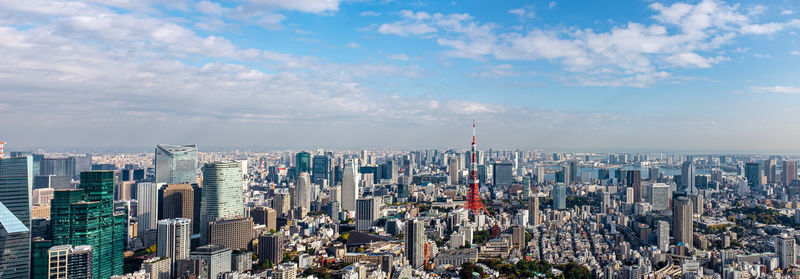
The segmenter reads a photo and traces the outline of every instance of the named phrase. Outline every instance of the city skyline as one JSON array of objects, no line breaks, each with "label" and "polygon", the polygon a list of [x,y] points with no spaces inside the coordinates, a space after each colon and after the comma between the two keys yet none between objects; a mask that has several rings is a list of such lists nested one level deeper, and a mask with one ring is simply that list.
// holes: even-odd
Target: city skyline
[{"label": "city skyline", "polygon": [[317,148],[464,148],[472,118],[477,118],[481,143],[477,149],[537,148],[542,150],[617,151],[797,152],[791,140],[800,135],[799,86],[792,75],[800,58],[800,46],[793,38],[800,27],[797,2],[680,1],[676,2],[573,3],[559,1],[486,3],[474,1],[432,2],[355,1],[289,1],[269,0],[220,3],[205,1],[149,2],[3,1],[0,13],[0,84],[0,113],[10,150],[37,147],[69,148],[78,147],[150,146],[162,143],[195,143],[202,147],[224,146],[281,149]]}]

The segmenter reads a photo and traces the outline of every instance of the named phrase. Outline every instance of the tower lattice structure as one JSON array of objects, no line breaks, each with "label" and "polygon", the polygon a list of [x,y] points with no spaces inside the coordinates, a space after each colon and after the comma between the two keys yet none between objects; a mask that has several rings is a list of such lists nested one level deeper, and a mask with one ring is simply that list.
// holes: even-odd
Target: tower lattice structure
[{"label": "tower lattice structure", "polygon": [[482,201],[480,195],[478,174],[477,170],[476,151],[475,123],[473,119],[473,134],[472,141],[471,158],[471,162],[469,174],[469,188],[467,196],[467,200],[465,204],[465,208],[471,211],[476,215],[483,211],[488,215],[489,213]]}]

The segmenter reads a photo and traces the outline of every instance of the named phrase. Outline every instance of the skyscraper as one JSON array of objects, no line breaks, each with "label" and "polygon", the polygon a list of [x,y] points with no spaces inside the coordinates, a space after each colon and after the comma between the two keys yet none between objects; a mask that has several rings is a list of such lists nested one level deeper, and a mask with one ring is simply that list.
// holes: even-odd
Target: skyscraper
[{"label": "skyscraper", "polygon": [[657,230],[656,236],[657,246],[662,252],[667,252],[669,247],[669,233],[670,235],[669,223],[666,221],[658,221]]},{"label": "skyscraper", "polygon": [[199,274],[198,278],[217,278],[224,273],[231,271],[231,258],[232,252],[230,249],[217,245],[205,245],[198,248],[190,253],[190,259],[196,259],[202,262],[201,266],[205,267],[203,270],[205,274]]},{"label": "skyscraper", "polygon": [[0,159],[0,277],[7,278],[28,278],[30,274],[31,252],[31,212],[32,206],[33,160],[31,156]]},{"label": "skyscraper", "polygon": [[159,205],[161,209],[159,212],[159,219],[185,218],[193,221],[194,213],[194,192],[193,187],[189,184],[183,183],[185,184],[167,184],[164,188],[159,191],[160,193]]},{"label": "skyscraper", "polygon": [[[570,182],[577,182],[579,179],[578,172],[579,170],[577,162],[578,161],[572,160],[568,163],[569,169],[568,177]],[[566,172],[565,175],[567,174]]]},{"label": "skyscraper", "polygon": [[449,181],[451,185],[457,185],[459,182],[459,165],[458,158],[454,156],[448,158],[448,173]]},{"label": "skyscraper", "polygon": [[789,268],[797,263],[796,254],[796,242],[794,237],[789,236],[785,234],[781,234],[775,238],[775,253],[779,260],[780,267],[784,269]]},{"label": "skyscraper", "polygon": [[357,200],[356,218],[357,230],[362,231],[368,231],[374,222],[378,219],[380,212],[380,198],[370,197],[368,198],[362,198]]},{"label": "skyscraper", "polygon": [[558,183],[553,186],[553,208],[557,210],[564,209],[566,208],[566,185],[562,183]]},{"label": "skyscraper", "polygon": [[633,201],[635,203],[642,202],[641,174],[639,170],[632,170],[627,172],[627,176],[626,181],[628,187],[633,188],[633,194],[634,192]]},{"label": "skyscraper", "polygon": [[158,221],[158,238],[156,255],[159,257],[168,257],[172,268],[175,269],[175,261],[183,259],[188,259],[190,252],[190,238],[192,230],[191,220],[186,218],[175,218],[173,219],[164,219]]},{"label": "skyscraper", "polygon": [[291,201],[290,203],[291,198],[289,194],[287,193],[276,193],[273,197],[273,208],[275,209],[278,216],[282,216],[286,214],[290,211],[291,207]]},{"label": "skyscraper", "polygon": [[696,193],[695,180],[695,168],[693,163],[691,160],[687,160],[682,164],[681,169],[681,182],[680,187],[677,191],[689,194],[692,193]]},{"label": "skyscraper", "polygon": [[137,231],[138,235],[143,235],[145,231],[156,229],[158,218],[158,196],[159,188],[157,184],[152,182],[138,182],[136,185],[138,206],[136,211],[137,223]]},{"label": "skyscraper", "polygon": [[415,219],[406,221],[405,248],[406,257],[412,267],[413,268],[418,269],[422,267],[424,258],[423,252],[424,232],[424,223],[420,220]]},{"label": "skyscraper", "polygon": [[786,186],[790,185],[792,180],[795,180],[797,176],[797,172],[796,161],[790,160],[783,160],[783,163],[781,176],[783,185]]},{"label": "skyscraper", "polygon": [[328,185],[334,185],[334,169],[332,157],[328,155],[316,155],[313,157],[312,168],[312,182],[318,185],[323,185],[323,181],[327,181]]},{"label": "skyscraper", "polygon": [[755,189],[760,186],[762,181],[762,177],[760,169],[758,163],[749,162],[745,164],[745,176],[748,182],[748,184],[751,189]]},{"label": "skyscraper", "polygon": [[200,223],[199,227],[201,235],[200,242],[202,246],[208,243],[208,224],[218,219],[228,219],[243,216],[243,198],[241,165],[237,162],[216,162],[214,163],[206,163],[203,168],[203,182],[202,193],[203,201],[201,205],[200,219]]},{"label": "skyscraper", "polygon": [[493,166],[493,186],[497,187],[500,186],[509,186],[513,183],[513,179],[512,164],[510,163],[495,163]]},{"label": "skyscraper", "polygon": [[261,225],[265,225],[267,231],[276,230],[277,228],[276,223],[277,217],[277,213],[274,209],[267,207],[256,207],[252,209],[250,214],[255,224]]},{"label": "skyscraper", "polygon": [[90,171],[81,173],[80,189],[55,191],[51,209],[51,221],[53,229],[53,245],[90,245],[93,249],[93,277],[97,279],[109,277],[123,273],[123,255],[126,238],[125,224],[127,217],[123,214],[114,215],[113,194],[115,178],[113,171]]},{"label": "skyscraper", "polygon": [[532,226],[536,226],[539,224],[540,218],[539,201],[538,197],[534,196],[529,198],[528,202],[529,220],[529,224]]},{"label": "skyscraper", "polygon": [[284,240],[280,234],[276,233],[270,233],[259,236],[258,240],[258,257],[260,261],[264,261],[268,260],[275,265],[280,264],[283,258]]},{"label": "skyscraper", "polygon": [[192,183],[196,182],[198,160],[197,157],[197,149],[196,145],[184,145],[180,146],[176,145],[158,144],[155,149],[155,183],[162,183],[172,184],[181,183]]},{"label": "skyscraper", "polygon": [[668,184],[662,183],[652,183],[647,189],[647,194],[648,202],[653,206],[653,210],[665,210],[669,209],[670,193],[671,195],[670,189]]},{"label": "skyscraper", "polygon": [[683,195],[675,199],[673,203],[673,229],[675,242],[683,243],[689,248],[693,247],[693,218],[692,220],[693,206],[691,200]]},{"label": "skyscraper", "polygon": [[295,189],[296,193],[295,194],[297,203],[295,207],[300,207],[304,209],[305,213],[311,209],[311,184],[308,172],[300,172],[297,177],[297,183]]},{"label": "skyscraper", "polygon": [[247,249],[253,238],[253,221],[249,218],[237,218],[235,219],[216,220],[209,223],[209,244],[215,244],[234,250],[238,250]]},{"label": "skyscraper", "polygon": [[767,183],[773,184],[772,183],[777,183],[777,166],[776,168],[777,163],[776,159],[772,158],[771,158],[764,161],[764,174],[767,178]]},{"label": "skyscraper", "polygon": [[358,178],[355,165],[352,160],[348,160],[345,165],[342,177],[342,201],[341,206],[343,211],[354,211],[356,208],[356,201],[360,195],[359,191]]},{"label": "skyscraper", "polygon": [[295,173],[298,174],[302,172],[310,172],[312,171],[311,166],[311,157],[310,153],[303,151],[302,151],[296,154],[296,156]]}]

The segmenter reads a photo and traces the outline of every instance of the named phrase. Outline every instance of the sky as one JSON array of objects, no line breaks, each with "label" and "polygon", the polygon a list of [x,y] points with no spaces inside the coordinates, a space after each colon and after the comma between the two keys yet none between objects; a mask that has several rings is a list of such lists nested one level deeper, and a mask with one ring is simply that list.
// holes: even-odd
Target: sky
[{"label": "sky", "polygon": [[530,148],[584,151],[730,151],[799,152],[800,122],[800,1],[516,1],[262,0],[214,1],[98,0],[78,1],[0,0],[0,136],[8,148],[150,146],[161,143],[235,147],[286,148],[469,148],[472,119],[477,120],[479,148]]}]

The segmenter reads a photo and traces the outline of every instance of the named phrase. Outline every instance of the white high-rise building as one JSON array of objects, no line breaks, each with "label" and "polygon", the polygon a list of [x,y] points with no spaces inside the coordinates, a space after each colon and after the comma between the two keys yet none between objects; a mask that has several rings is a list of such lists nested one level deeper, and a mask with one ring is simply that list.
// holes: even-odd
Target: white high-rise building
[{"label": "white high-rise building", "polygon": [[647,189],[647,198],[649,203],[653,206],[653,210],[669,210],[669,202],[671,198],[671,193],[669,185],[664,183],[652,183]]},{"label": "white high-rise building", "polygon": [[669,246],[670,232],[669,223],[666,221],[658,221],[657,230],[657,245],[659,249],[663,252],[667,253]]},{"label": "white high-rise building", "polygon": [[358,173],[353,161],[347,161],[344,167],[342,177],[342,202],[341,204],[342,210],[348,211],[352,211],[356,210],[356,201],[360,195],[359,191],[358,178]]},{"label": "white high-rise building", "polygon": [[137,194],[136,196],[138,204],[136,218],[137,216],[137,231],[138,235],[144,235],[145,231],[156,229],[158,216],[158,190],[160,185],[152,182],[138,182],[136,185]]},{"label": "white high-rise building", "polygon": [[295,187],[297,202],[296,206],[304,209],[309,212],[311,203],[311,187],[310,176],[308,172],[301,172],[297,178],[297,183]]},{"label": "white high-rise building", "polygon": [[775,253],[779,260],[780,267],[785,269],[790,267],[796,264],[796,245],[795,238],[782,233],[780,236],[776,237],[775,242]]},{"label": "white high-rise building", "polygon": [[244,210],[242,184],[242,176],[240,163],[236,162],[216,162],[205,164],[203,168],[203,182],[202,193],[203,201],[201,207],[199,228],[201,233],[200,244],[205,245],[208,240],[208,226],[209,222],[219,219],[229,219],[243,216]]},{"label": "white high-rise building", "polygon": [[160,257],[168,257],[170,261],[170,265],[174,270],[176,260],[185,259],[189,257],[190,251],[190,240],[192,228],[191,220],[186,218],[177,218],[173,219],[158,220],[158,229],[157,256]]}]

